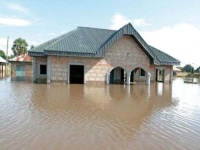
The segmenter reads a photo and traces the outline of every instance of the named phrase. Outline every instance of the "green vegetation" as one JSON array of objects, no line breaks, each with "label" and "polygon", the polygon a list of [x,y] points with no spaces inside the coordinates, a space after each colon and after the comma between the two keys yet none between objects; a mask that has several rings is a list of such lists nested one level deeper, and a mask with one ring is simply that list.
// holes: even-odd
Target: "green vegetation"
[{"label": "green vegetation", "polygon": [[30,49],[32,49],[36,46],[32,45],[31,44]]},{"label": "green vegetation", "polygon": [[196,78],[200,78],[200,75],[197,73],[191,74],[191,73],[185,76],[186,77],[191,77],[189,78],[193,77]]},{"label": "green vegetation", "polygon": [[200,66],[194,71],[197,73],[199,73],[200,71]]},{"label": "green vegetation", "polygon": [[0,50],[0,57],[4,58],[5,60],[6,58],[6,56],[3,50]]},{"label": "green vegetation", "polygon": [[27,49],[28,45],[25,39],[19,38],[15,40],[12,47],[12,50],[14,54],[14,56],[19,56],[19,55],[27,53]]},{"label": "green vegetation", "polygon": [[184,72],[187,72],[194,73],[194,67],[192,65],[188,64],[186,65],[182,68],[183,73]]}]

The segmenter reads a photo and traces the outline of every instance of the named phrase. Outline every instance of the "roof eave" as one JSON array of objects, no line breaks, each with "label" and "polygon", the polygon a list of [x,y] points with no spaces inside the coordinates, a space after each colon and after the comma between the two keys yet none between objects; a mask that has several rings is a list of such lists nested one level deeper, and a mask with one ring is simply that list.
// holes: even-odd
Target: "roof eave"
[{"label": "roof eave", "polygon": [[29,56],[34,57],[41,56],[45,56],[44,52],[30,51],[28,53]]},{"label": "roof eave", "polygon": [[48,50],[44,50],[44,54],[50,56],[68,56],[83,57],[95,57],[95,53],[94,53],[90,52],[92,53],[86,52],[77,52],[63,51]]}]

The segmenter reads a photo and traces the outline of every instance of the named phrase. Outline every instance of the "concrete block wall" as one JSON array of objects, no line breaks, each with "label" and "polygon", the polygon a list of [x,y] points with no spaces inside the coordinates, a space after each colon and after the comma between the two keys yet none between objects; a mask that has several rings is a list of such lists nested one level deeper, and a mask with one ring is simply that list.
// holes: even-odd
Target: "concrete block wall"
[{"label": "concrete block wall", "polygon": [[[68,83],[69,77],[69,68],[70,64],[73,65],[84,65],[85,78],[85,82],[104,82],[105,84],[106,78],[106,74],[110,72],[113,68],[117,67],[121,67],[129,73],[136,68],[143,68],[146,72],[151,74],[151,81],[155,81],[155,74],[156,66],[150,63],[150,58],[146,55],[144,51],[132,37],[128,35],[124,35],[123,37],[119,39],[116,43],[106,50],[104,58],[96,58],[76,57],[54,56],[40,57],[36,57],[36,70],[35,70],[37,81],[42,80],[47,80],[47,75],[39,75],[39,68],[40,64],[47,64],[47,57],[48,57],[48,61],[50,66],[50,82],[59,81]],[[169,82],[171,80],[171,76],[172,66],[160,66],[165,68],[165,82]],[[142,79],[145,80],[145,78]]]},{"label": "concrete block wall", "polygon": [[172,75],[171,77],[172,74],[171,73],[173,69],[173,66],[171,66],[167,65],[166,67],[165,65],[165,82],[171,82],[171,81]]},{"label": "concrete block wall", "polygon": [[105,82],[106,80],[106,74],[108,73],[114,68],[119,66],[129,72],[138,67],[142,67],[147,72],[151,71],[150,65],[150,61],[148,57],[144,52],[138,45],[131,36],[125,35],[120,39],[111,47],[106,51],[106,53],[105,58],[101,59],[102,58],[93,58],[73,57],[51,56],[47,56],[50,57],[51,75],[51,81],[59,81],[68,82],[69,70],[69,65],[72,64],[81,64],[85,66],[85,82],[95,81],[96,82]]},{"label": "concrete block wall", "polygon": [[120,39],[111,47],[107,50],[105,58],[112,66],[117,66],[115,65],[123,66],[125,70],[129,71],[129,72],[133,70],[134,68],[141,67],[146,70],[149,70],[150,64],[150,60],[143,50],[142,50],[132,37],[127,35],[125,35]]},{"label": "concrete block wall", "polygon": [[37,57],[36,60],[36,67],[35,71],[36,77],[36,82],[39,83],[46,83],[47,81],[47,75],[40,75],[40,71],[39,73],[40,69],[40,65],[43,64],[47,64],[47,57]]},{"label": "concrete block wall", "polygon": [[108,63],[103,59],[95,58],[96,59],[91,58],[73,57],[63,57],[53,56],[49,56],[51,61],[51,81],[59,81],[68,82],[69,78],[69,65],[84,65],[85,77],[85,82],[93,81],[100,82],[105,82],[105,76],[107,72],[108,72],[110,67]]},{"label": "concrete block wall", "polygon": [[26,62],[21,62],[17,63],[19,62],[14,63],[14,61],[11,65],[11,80],[17,80],[16,71],[16,67],[17,65],[22,66],[24,66],[25,72],[24,80],[25,79],[27,81],[31,81],[32,79],[33,70],[32,69],[32,63]]}]

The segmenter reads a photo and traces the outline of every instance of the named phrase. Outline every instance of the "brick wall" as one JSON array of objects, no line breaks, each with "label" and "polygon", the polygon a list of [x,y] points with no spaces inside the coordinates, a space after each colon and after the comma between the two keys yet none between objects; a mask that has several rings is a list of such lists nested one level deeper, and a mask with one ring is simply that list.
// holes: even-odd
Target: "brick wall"
[{"label": "brick wall", "polygon": [[37,57],[36,60],[36,82],[41,83],[46,83],[47,79],[47,75],[41,75],[40,72],[40,65],[46,65],[47,63],[47,57]]},{"label": "brick wall", "polygon": [[[32,67],[32,63],[21,62],[17,63],[19,62],[13,62],[11,65],[11,80],[15,81],[16,80],[20,80],[31,81],[32,79],[32,74],[33,72]],[[24,67],[25,75],[24,77],[20,77],[20,79],[17,78],[16,73],[16,68],[17,64],[18,66],[22,66]]]},{"label": "brick wall", "polygon": [[96,59],[90,58],[72,57],[66,57],[48,56],[50,57],[51,67],[51,81],[61,81],[68,82],[69,72],[68,73],[70,64],[75,64],[84,65],[85,67],[85,80],[86,82],[91,81],[100,81],[104,82],[105,80],[105,76],[110,67],[108,63],[103,59],[95,58]]},{"label": "brick wall", "polygon": [[[144,52],[138,45],[131,36],[125,35],[120,39],[111,47],[106,51],[106,54],[104,59],[98,58],[94,58],[72,57],[66,57],[52,56],[48,56],[50,60],[51,68],[51,81],[59,81],[68,82],[69,72],[68,74],[70,64],[81,64],[85,66],[85,82],[95,81],[98,82],[105,82],[106,78],[106,74],[108,73],[114,68],[119,66],[129,72],[138,67],[141,67],[146,71],[153,73],[152,69],[150,67],[150,61],[148,57]],[[45,59],[42,60],[37,58],[37,63],[42,61],[44,62],[47,60]]]}]

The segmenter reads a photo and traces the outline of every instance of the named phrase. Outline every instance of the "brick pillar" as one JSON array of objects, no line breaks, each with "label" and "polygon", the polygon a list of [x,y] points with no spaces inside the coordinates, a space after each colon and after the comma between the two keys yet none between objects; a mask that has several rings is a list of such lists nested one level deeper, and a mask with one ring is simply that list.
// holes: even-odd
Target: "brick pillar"
[{"label": "brick pillar", "polygon": [[127,85],[130,85],[130,81],[131,73],[129,72],[127,72]]},{"label": "brick pillar", "polygon": [[109,84],[110,84],[110,73],[107,73],[106,76],[106,83]]},{"label": "brick pillar", "polygon": [[150,82],[151,74],[148,72],[146,76],[146,84],[149,85],[150,85]]},{"label": "brick pillar", "polygon": [[2,71],[1,69],[2,75],[3,78],[3,64],[1,65],[2,67]]},{"label": "brick pillar", "polygon": [[173,75],[173,65],[170,70],[170,83],[172,83]]},{"label": "brick pillar", "polygon": [[32,79],[35,84],[36,81],[37,72],[36,61],[36,57],[33,57],[33,74]]},{"label": "brick pillar", "polygon": [[47,56],[47,83],[50,83],[51,73],[51,63],[50,56]]}]

